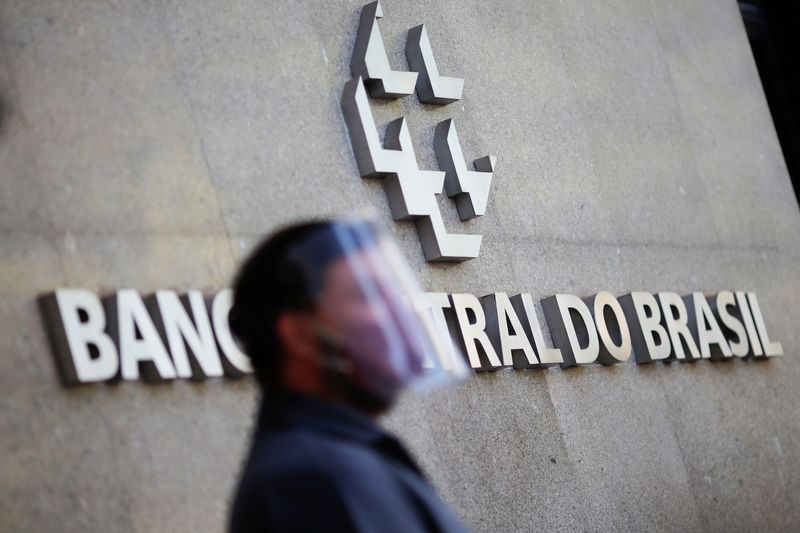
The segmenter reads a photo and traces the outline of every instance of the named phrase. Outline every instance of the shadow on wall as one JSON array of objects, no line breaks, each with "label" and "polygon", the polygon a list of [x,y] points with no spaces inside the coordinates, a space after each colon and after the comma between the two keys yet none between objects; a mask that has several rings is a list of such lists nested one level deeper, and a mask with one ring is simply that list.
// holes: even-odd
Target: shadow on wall
[{"label": "shadow on wall", "polygon": [[0,140],[3,137],[5,129],[5,125],[8,113],[8,107],[2,91],[0,91]]}]

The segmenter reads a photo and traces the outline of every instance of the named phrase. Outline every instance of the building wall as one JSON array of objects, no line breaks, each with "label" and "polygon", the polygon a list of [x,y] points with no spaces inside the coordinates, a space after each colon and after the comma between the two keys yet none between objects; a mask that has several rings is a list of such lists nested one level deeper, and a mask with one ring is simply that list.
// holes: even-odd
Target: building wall
[{"label": "building wall", "polygon": [[[454,116],[467,160],[491,153],[499,158],[486,216],[462,227],[485,236],[480,258],[458,264],[426,265],[413,224],[392,224],[380,183],[359,178],[338,101],[349,70],[361,2],[186,1],[154,2],[7,0],[0,3],[0,432],[0,531],[219,531],[251,429],[257,391],[251,379],[61,387],[37,309],[36,296],[58,287],[80,287],[102,292],[122,288],[220,289],[228,284],[238,262],[258,239],[281,223],[310,216],[343,214],[372,205],[389,225],[429,291],[532,293],[536,299],[563,292],[586,296],[596,292],[756,290],[772,336],[781,341],[787,356],[769,361],[602,367],[481,373],[462,386],[423,397],[408,395],[385,422],[405,439],[445,498],[475,531],[683,529],[711,531],[800,528],[800,372],[797,316],[800,312],[800,212],[795,200],[735,1],[436,1],[416,4],[385,0],[382,32],[394,68],[407,68],[403,52],[407,28],[426,22],[441,73],[465,78],[464,99],[446,107],[421,106],[414,97],[372,105],[379,122],[407,115],[421,168],[436,169],[432,132],[436,122]],[[455,232],[461,224],[451,203],[440,202],[449,226]]]}]

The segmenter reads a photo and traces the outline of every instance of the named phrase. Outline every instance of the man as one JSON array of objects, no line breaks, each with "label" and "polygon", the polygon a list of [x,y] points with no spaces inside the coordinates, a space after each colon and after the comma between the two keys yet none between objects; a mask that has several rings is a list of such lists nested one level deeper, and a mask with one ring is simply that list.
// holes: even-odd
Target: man
[{"label": "man", "polygon": [[236,277],[230,323],[232,331],[249,355],[264,396],[251,448],[235,497],[230,518],[230,532],[263,531],[453,532],[466,530],[438,497],[403,446],[374,422],[375,417],[387,410],[403,387],[424,379],[437,379],[467,372],[463,360],[447,347],[449,343],[423,316],[413,311],[414,280],[395,247],[365,222],[322,222],[304,223],[279,231],[254,250]]}]

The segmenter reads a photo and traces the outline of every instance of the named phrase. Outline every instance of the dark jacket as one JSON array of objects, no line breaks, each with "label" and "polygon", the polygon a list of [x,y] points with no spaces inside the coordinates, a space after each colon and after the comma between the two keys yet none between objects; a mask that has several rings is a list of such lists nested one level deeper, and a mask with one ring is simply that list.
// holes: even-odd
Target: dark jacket
[{"label": "dark jacket", "polygon": [[299,532],[314,531],[337,532],[462,532],[466,531],[440,499],[401,444],[365,416],[348,407],[299,394],[267,395],[262,406],[257,429],[235,498],[230,519],[230,532]]}]

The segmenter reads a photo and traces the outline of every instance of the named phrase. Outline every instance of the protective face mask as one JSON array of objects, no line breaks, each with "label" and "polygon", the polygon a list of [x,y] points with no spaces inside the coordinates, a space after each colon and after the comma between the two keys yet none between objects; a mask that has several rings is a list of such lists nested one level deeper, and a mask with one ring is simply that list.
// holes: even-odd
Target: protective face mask
[{"label": "protective face mask", "polygon": [[[407,382],[410,375],[422,372],[421,364],[411,365],[415,360],[388,354],[393,349],[387,341],[385,331],[379,324],[368,322],[349,327],[346,334],[321,321],[316,321],[314,329],[319,348],[317,359],[321,366],[344,377],[354,385],[364,390],[383,401],[390,401],[394,399]],[[393,361],[406,363],[400,366],[389,364]],[[397,352],[400,348],[395,347],[393,351]]]}]

